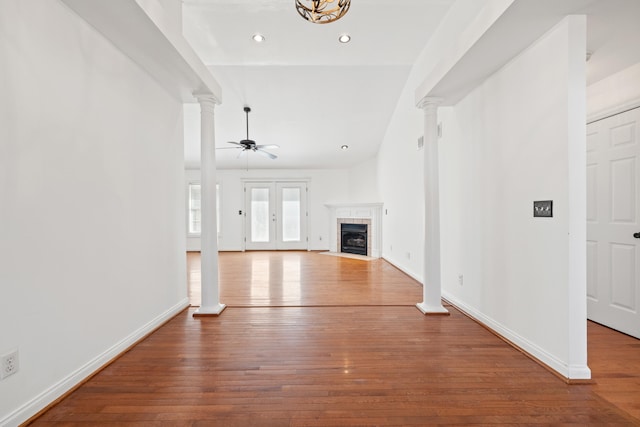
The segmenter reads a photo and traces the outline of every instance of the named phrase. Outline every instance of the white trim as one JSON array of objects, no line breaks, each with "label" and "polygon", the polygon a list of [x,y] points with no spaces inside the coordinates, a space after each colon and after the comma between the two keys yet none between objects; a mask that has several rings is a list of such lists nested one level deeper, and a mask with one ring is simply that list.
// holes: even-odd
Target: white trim
[{"label": "white trim", "polygon": [[640,107],[640,99],[636,99],[631,101],[590,114],[587,118],[587,124],[607,118]]},{"label": "white trim", "polygon": [[[515,345],[537,360],[569,379],[591,379],[591,371],[587,365],[568,365],[512,331],[501,324],[486,316],[462,302],[454,296],[443,290],[442,292],[443,298],[453,305],[454,307],[481,324],[489,328]],[[422,283],[421,278],[403,268],[385,255],[383,259],[409,276],[420,283]]]},{"label": "white trim", "polygon": [[182,34],[181,30],[172,26],[167,12],[157,1],[125,0],[97,1],[75,0],[62,0],[66,5],[111,42],[121,51],[136,63],[158,82],[160,86],[178,99],[188,103],[195,102],[193,90],[197,90],[204,95],[208,95],[219,105],[222,101],[222,88]]},{"label": "white trim", "polygon": [[18,426],[59,398],[86,379],[103,368],[112,360],[120,355],[143,338],[189,306],[189,300],[185,298],[120,341],[44,391],[0,420],[0,425],[4,427]]},{"label": "white trim", "polygon": [[415,280],[422,286],[422,278],[418,275],[400,266],[400,263],[398,263],[391,258],[389,258],[387,254],[381,257],[383,259],[408,276]]},{"label": "white trim", "polygon": [[531,356],[568,379],[591,379],[591,372],[587,365],[578,366],[568,365],[532,342],[526,339],[500,323],[482,313],[458,299],[453,295],[443,290],[443,298],[449,302],[456,308],[468,316],[485,326],[486,326]]},{"label": "white trim", "polygon": [[442,304],[434,305],[430,305],[424,302],[420,302],[422,303],[417,303],[416,306],[423,314],[449,314],[449,312]]},{"label": "white trim", "polygon": [[224,304],[218,303],[210,307],[208,307],[200,306],[194,313],[194,317],[198,317],[198,315],[203,316],[213,315],[216,316],[220,315],[225,308],[226,308],[226,304]]}]

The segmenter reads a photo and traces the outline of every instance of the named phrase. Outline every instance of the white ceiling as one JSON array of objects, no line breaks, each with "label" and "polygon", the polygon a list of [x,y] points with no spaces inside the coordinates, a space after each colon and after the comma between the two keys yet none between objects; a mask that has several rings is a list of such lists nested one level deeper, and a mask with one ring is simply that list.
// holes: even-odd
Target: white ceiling
[{"label": "white ceiling", "polygon": [[587,84],[592,84],[614,73],[640,62],[640,0],[600,0],[591,5],[585,10],[588,20],[588,30],[587,50],[593,53],[587,65]]},{"label": "white ceiling", "polygon": [[[216,146],[229,146],[225,141],[238,141],[246,137],[243,106],[251,106],[249,136],[259,144],[277,144],[281,147],[270,151],[279,156],[278,160],[271,160],[256,153],[245,153],[238,159],[238,150],[216,150],[218,168],[284,169],[339,168],[349,167],[375,156],[413,63],[455,0],[353,0],[348,14],[334,23],[319,25],[306,22],[296,12],[293,0],[183,0],[184,35],[223,88],[223,103],[216,107]],[[594,53],[588,64],[588,79],[590,83],[640,61],[640,49],[636,48],[640,37],[640,0],[599,0],[577,11],[588,14],[588,49]],[[190,104],[185,111],[185,161],[190,168],[199,165],[199,107]],[[344,45],[337,42],[338,35],[347,32],[353,37],[351,43]],[[255,32],[266,36],[266,42],[257,44],[250,38]],[[344,143],[350,147],[347,151],[339,150]]]}]

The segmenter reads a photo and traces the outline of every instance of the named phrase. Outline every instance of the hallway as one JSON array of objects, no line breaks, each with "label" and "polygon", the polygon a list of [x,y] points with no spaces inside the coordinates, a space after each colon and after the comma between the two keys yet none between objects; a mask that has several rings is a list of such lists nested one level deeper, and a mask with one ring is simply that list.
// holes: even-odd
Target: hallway
[{"label": "hallway", "polygon": [[[383,260],[361,261],[304,252],[220,253],[221,301],[229,305],[219,318],[192,318],[193,307],[180,314],[99,373],[40,418],[34,425],[146,425],[299,426],[482,424],[640,425],[640,421],[607,401],[604,382],[594,385],[568,385],[449,305],[451,316],[423,316],[414,306],[421,296],[421,286]],[[638,396],[638,377],[631,376],[624,397]],[[194,281],[197,275],[195,254],[190,254],[189,273]],[[604,346],[595,351],[594,357],[608,357]],[[597,338],[605,341],[606,330],[598,330]],[[632,358],[621,365],[630,373]],[[637,342],[623,344],[632,350]],[[610,366],[613,380],[616,367]]]}]

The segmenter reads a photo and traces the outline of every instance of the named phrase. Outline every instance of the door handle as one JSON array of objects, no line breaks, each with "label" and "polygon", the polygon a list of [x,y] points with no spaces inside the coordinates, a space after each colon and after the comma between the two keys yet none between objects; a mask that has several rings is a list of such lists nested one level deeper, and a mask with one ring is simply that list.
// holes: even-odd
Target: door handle
[{"label": "door handle", "polygon": [[640,232],[637,232],[633,234],[633,237],[639,239],[640,239]]}]

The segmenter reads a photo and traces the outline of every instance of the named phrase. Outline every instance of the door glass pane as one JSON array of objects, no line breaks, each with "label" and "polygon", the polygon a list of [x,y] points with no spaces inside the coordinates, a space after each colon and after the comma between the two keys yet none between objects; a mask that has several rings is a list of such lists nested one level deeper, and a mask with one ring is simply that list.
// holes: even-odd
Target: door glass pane
[{"label": "door glass pane", "polygon": [[265,242],[269,242],[269,229],[270,225],[269,216],[269,188],[251,188],[251,241],[260,243]]},{"label": "door glass pane", "polygon": [[300,200],[301,196],[300,192],[300,188],[282,188],[282,242],[289,242],[300,241],[301,237],[300,224]]}]

